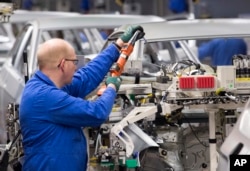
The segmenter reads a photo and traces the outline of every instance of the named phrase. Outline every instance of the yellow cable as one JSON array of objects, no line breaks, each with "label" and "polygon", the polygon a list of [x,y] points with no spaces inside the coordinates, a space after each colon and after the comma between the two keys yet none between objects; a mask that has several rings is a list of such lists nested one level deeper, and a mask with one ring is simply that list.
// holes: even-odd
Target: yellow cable
[{"label": "yellow cable", "polygon": [[218,95],[219,95],[221,91],[224,91],[224,88],[218,88],[217,90],[216,88],[215,94]]}]

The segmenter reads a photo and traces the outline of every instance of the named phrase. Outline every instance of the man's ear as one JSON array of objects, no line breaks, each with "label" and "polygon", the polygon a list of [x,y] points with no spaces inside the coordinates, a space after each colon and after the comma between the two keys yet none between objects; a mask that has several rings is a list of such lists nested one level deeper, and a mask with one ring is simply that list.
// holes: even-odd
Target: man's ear
[{"label": "man's ear", "polygon": [[62,59],[60,64],[59,67],[62,71],[64,71],[65,59]]}]

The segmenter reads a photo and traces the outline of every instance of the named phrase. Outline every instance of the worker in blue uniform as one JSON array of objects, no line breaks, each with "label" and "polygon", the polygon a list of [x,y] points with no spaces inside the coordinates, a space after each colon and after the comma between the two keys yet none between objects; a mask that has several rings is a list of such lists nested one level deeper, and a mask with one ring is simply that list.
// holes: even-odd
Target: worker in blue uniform
[{"label": "worker in blue uniform", "polygon": [[207,42],[200,45],[198,49],[198,56],[200,60],[202,60],[207,57],[208,57],[212,60],[211,61],[212,66],[225,65],[232,65],[232,57],[235,55],[239,54],[246,55],[247,53],[247,47],[246,43],[243,39],[237,38],[231,38],[225,39],[221,38],[217,38]]},{"label": "worker in blue uniform", "polygon": [[[85,66],[76,71],[76,65],[78,61],[73,47],[66,41],[58,38],[49,40],[39,46],[37,54],[39,69],[27,83],[23,91],[20,106],[20,119],[21,131],[23,139],[24,155],[23,171],[85,171],[87,168],[88,155],[87,157],[87,143],[81,128],[88,127],[95,127],[99,126],[106,121],[112,109],[121,81],[119,77],[109,77],[105,80],[107,87],[101,96],[96,101],[88,101],[83,98],[99,86],[108,72],[113,63],[116,62],[119,56],[119,48],[125,45],[137,30],[143,31],[142,26],[130,26],[114,43],[110,45]],[[138,39],[142,38],[144,34],[141,34]]]}]

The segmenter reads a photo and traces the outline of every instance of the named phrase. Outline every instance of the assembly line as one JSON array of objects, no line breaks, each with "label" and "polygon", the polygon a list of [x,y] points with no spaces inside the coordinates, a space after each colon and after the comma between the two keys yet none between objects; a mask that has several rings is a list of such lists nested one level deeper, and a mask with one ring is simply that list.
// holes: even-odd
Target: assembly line
[{"label": "assembly line", "polygon": [[[239,156],[246,156],[250,154],[249,118],[250,72],[250,20],[241,18],[199,19],[181,19],[168,21],[158,16],[122,15],[107,14],[103,15],[93,14],[86,15],[75,13],[69,14],[56,12],[46,14],[53,16],[49,18],[43,17],[35,19],[27,19],[22,25],[19,34],[12,41],[13,46],[8,51],[7,55],[2,56],[0,62],[0,171],[53,170],[119,171],[225,171],[231,170],[233,160]],[[237,53],[231,56],[230,64],[216,65],[209,58],[199,59],[199,46],[203,43],[218,38],[227,41],[234,39],[242,39],[246,44],[246,53]],[[2,22],[9,25],[15,18],[15,8],[2,12]],[[102,30],[108,34],[106,39],[101,35]]]}]

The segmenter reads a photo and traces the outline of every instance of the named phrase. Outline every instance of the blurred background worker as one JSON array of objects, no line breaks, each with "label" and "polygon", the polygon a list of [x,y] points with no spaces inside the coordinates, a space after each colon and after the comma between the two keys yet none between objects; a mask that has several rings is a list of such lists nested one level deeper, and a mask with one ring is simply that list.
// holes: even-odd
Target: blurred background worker
[{"label": "blurred background worker", "polygon": [[[128,42],[138,29],[143,33],[143,29],[139,26],[130,26],[114,43],[110,45],[92,60],[83,67],[77,70],[77,59],[73,46],[64,40],[59,38],[51,39],[40,45],[37,53],[39,69],[27,83],[23,91],[20,106],[19,119],[20,117],[21,132],[23,137],[24,157],[23,171],[81,171],[86,171],[88,158],[87,151],[87,143],[81,128],[88,127],[95,127],[99,126],[106,121],[112,109],[121,81],[119,77],[108,77],[106,80],[107,87],[101,96],[94,101],[85,100],[85,96],[97,88],[109,71],[113,63],[116,62],[120,54],[119,49]],[[138,39],[142,38],[145,34],[139,34]]]},{"label": "blurred background worker", "polygon": [[232,57],[235,55],[239,54],[246,55],[247,53],[247,46],[246,42],[242,39],[238,38],[232,38],[226,39],[220,38],[222,39],[214,39],[200,45],[198,49],[198,56],[201,61],[205,59],[205,58],[209,58],[211,62],[212,66],[225,65],[232,65]]}]

